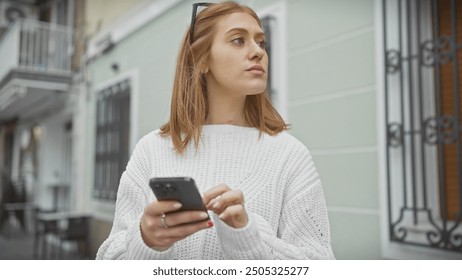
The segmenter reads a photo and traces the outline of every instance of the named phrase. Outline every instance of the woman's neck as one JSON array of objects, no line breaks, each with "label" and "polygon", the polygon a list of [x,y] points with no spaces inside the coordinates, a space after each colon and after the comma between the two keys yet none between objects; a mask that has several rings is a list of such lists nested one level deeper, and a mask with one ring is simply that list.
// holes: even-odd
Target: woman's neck
[{"label": "woman's neck", "polygon": [[221,96],[210,94],[208,95],[209,109],[207,118],[205,124],[229,124],[241,126],[248,126],[248,123],[246,122],[244,113],[245,101],[246,96],[231,97],[227,96]]}]

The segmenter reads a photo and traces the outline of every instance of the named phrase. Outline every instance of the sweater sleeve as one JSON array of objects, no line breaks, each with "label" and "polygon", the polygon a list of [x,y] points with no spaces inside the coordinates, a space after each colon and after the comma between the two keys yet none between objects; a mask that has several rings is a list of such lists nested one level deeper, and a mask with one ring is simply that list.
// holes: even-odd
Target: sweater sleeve
[{"label": "sweater sleeve", "polygon": [[286,164],[281,176],[285,191],[278,229],[276,234],[270,224],[261,216],[255,213],[249,213],[249,223],[245,228],[237,229],[230,227],[216,217],[214,218],[221,246],[226,257],[232,259],[335,259],[330,244],[330,231],[325,200],[320,179],[308,150],[303,146],[298,148],[296,152],[292,154]]},{"label": "sweater sleeve", "polygon": [[118,190],[114,222],[109,236],[100,247],[97,253],[96,259],[172,259],[174,249],[173,246],[168,250],[160,252],[149,248],[144,242],[141,235],[140,222],[145,207],[149,202],[143,191],[149,179],[150,164],[149,157],[148,142],[147,136],[139,141],[133,153],[121,178]]}]

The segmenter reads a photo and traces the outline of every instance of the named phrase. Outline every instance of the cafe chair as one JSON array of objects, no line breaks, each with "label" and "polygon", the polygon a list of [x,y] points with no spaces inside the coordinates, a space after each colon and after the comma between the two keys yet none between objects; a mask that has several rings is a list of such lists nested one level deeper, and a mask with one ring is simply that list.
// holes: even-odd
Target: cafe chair
[{"label": "cafe chair", "polygon": [[77,244],[78,252],[80,259],[90,259],[90,240],[89,236],[90,228],[90,216],[82,216],[80,217],[72,217],[67,219],[67,226],[63,228],[59,231],[58,255],[58,259],[66,259],[70,258],[65,249],[63,245],[67,242],[72,242]]},{"label": "cafe chair", "polygon": [[54,248],[56,245],[53,246],[53,242],[52,241],[57,239],[59,231],[59,224],[57,220],[42,221],[37,218],[39,214],[48,213],[52,213],[48,210],[42,210],[40,209],[36,211],[35,227],[36,225],[35,233],[33,254],[35,258],[39,256],[39,259],[52,259],[55,251]]}]

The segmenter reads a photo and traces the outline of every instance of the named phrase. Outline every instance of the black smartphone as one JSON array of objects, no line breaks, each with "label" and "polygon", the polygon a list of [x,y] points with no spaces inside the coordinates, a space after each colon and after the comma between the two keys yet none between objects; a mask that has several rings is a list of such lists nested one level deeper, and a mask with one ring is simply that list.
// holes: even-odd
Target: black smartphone
[{"label": "black smartphone", "polygon": [[150,179],[149,183],[150,187],[159,201],[166,200],[174,200],[179,202],[182,204],[182,208],[178,211],[195,210],[204,211],[208,212],[202,200],[202,198],[193,179],[189,177],[157,177]]}]

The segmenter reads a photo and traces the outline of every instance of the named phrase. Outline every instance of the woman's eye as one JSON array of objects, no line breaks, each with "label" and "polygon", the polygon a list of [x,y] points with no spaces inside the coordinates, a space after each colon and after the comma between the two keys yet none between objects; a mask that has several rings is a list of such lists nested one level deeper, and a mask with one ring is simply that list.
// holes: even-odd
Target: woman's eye
[{"label": "woman's eye", "polygon": [[262,49],[266,49],[266,41],[261,41],[256,43],[258,43],[258,44]]},{"label": "woman's eye", "polygon": [[237,39],[233,39],[232,42],[236,44],[240,45],[244,44],[244,39],[242,38],[235,38]]}]

